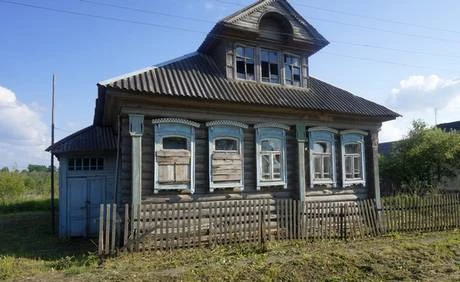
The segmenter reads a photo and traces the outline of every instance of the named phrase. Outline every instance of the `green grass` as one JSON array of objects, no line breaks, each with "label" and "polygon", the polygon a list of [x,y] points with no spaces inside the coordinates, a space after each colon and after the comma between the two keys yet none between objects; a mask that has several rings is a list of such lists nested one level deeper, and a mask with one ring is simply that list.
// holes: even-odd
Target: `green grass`
[{"label": "green grass", "polygon": [[219,246],[212,248],[191,249],[125,254],[105,260],[100,266],[97,257],[93,254],[96,246],[86,240],[59,240],[51,234],[49,227],[49,214],[41,212],[0,215],[0,279],[19,280],[61,281],[65,280],[80,281],[119,281],[124,280],[147,281],[320,281],[381,281],[392,280],[451,281],[460,280],[460,231],[453,231],[419,234],[407,234],[395,233],[385,237],[351,242],[329,241],[311,243],[302,241],[269,242],[265,249],[257,245]]},{"label": "green grass", "polygon": [[[50,211],[50,203],[51,203],[50,199],[45,198],[41,197],[34,198],[30,198],[26,200],[19,201],[6,204],[0,204],[0,214],[8,214],[21,212],[42,211]],[[55,202],[55,209],[58,210],[58,199],[55,199],[54,204]]]}]

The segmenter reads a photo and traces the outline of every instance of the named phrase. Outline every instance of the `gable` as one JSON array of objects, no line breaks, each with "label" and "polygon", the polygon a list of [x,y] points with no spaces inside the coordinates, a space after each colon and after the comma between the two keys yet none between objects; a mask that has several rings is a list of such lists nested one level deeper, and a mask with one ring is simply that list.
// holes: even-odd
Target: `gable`
[{"label": "gable", "polygon": [[[221,22],[234,26],[236,28],[247,30],[259,31],[261,21],[268,15],[273,14],[277,14],[285,18],[285,19],[291,26],[294,39],[320,43],[327,45],[328,43],[326,39],[315,29],[299,14],[284,0],[263,0],[265,1],[260,1],[225,18]],[[292,32],[289,30],[285,30],[285,32]]]}]

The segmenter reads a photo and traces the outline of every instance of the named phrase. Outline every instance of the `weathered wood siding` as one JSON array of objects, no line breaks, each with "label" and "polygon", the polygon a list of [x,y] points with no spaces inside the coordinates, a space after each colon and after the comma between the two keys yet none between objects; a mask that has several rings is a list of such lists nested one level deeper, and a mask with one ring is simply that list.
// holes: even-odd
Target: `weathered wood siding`
[{"label": "weathered wood siding", "polygon": [[[142,142],[142,198],[144,202],[185,201],[200,201],[234,199],[269,198],[298,198],[298,183],[297,158],[298,150],[296,137],[295,126],[291,126],[290,130],[286,132],[286,149],[287,171],[287,189],[280,187],[264,187],[258,192],[256,188],[256,161],[255,130],[251,123],[249,128],[243,130],[244,136],[243,144],[244,148],[244,187],[243,191],[230,189],[219,189],[211,193],[209,187],[209,169],[208,129],[204,124],[207,120],[192,120],[201,123],[201,127],[195,129],[195,191],[193,195],[176,191],[162,191],[158,194],[153,194],[154,174],[154,140],[153,127],[151,120],[160,116],[145,116],[144,123],[145,127]],[[353,187],[342,188],[341,146],[340,141],[338,134],[335,138],[336,148],[336,164],[337,188],[310,188],[309,151],[305,152],[305,167],[306,195],[310,200],[329,201],[351,200],[365,198],[373,195],[368,192],[373,189],[373,171],[371,159],[372,147],[369,135],[365,137],[366,177],[366,187],[359,188]],[[130,203],[131,197],[131,137],[128,132],[128,117],[122,117],[121,150],[119,203]],[[304,144],[308,149],[308,141]],[[335,128],[331,123],[331,128]],[[346,128],[337,128],[341,130]]]},{"label": "weathered wood siding", "polygon": [[284,13],[282,12],[284,9],[279,2],[276,1],[262,8],[257,10],[253,13],[240,17],[236,20],[233,23],[243,28],[255,29],[259,29],[259,21],[263,15],[269,12],[275,12],[282,13],[290,23],[293,29],[293,36],[300,39],[307,40],[312,40],[311,35],[306,32],[304,27],[296,20],[292,14]]}]

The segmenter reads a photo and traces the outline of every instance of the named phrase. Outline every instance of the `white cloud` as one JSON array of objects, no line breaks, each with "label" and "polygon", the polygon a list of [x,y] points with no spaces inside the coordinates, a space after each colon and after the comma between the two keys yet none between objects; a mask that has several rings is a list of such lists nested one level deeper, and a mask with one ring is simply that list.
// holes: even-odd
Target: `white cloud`
[{"label": "white cloud", "polygon": [[400,80],[399,87],[391,89],[387,102],[387,106],[403,115],[404,116],[394,121],[383,123],[382,130],[380,136],[381,142],[392,141],[400,139],[406,135],[411,126],[411,122],[416,119],[421,119],[430,125],[435,125],[435,109],[437,113],[437,122],[440,123],[460,120],[460,81],[443,78],[435,74],[426,76],[418,75],[409,76],[407,79]]},{"label": "white cloud", "polygon": [[14,92],[4,87],[0,86],[0,153],[2,157],[0,159],[0,166],[17,166],[21,169],[31,163],[36,163],[45,164],[50,155],[43,151],[49,143],[48,132],[48,128],[41,118],[39,114],[36,110],[36,104],[32,107],[18,101]]}]

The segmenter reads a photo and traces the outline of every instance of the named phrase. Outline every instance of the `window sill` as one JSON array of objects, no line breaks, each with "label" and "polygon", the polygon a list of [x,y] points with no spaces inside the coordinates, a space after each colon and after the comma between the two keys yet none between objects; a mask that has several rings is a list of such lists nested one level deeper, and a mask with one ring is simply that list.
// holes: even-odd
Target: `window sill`
[{"label": "window sill", "polygon": [[361,179],[357,179],[359,180],[345,180],[343,183],[343,187],[346,187],[356,185],[361,185],[365,186],[366,185],[366,181]]},{"label": "window sill", "polygon": [[287,188],[287,184],[286,182],[281,180],[282,181],[259,181],[258,185],[257,186],[257,190],[260,190],[260,187],[275,186],[284,186],[282,187]]}]

